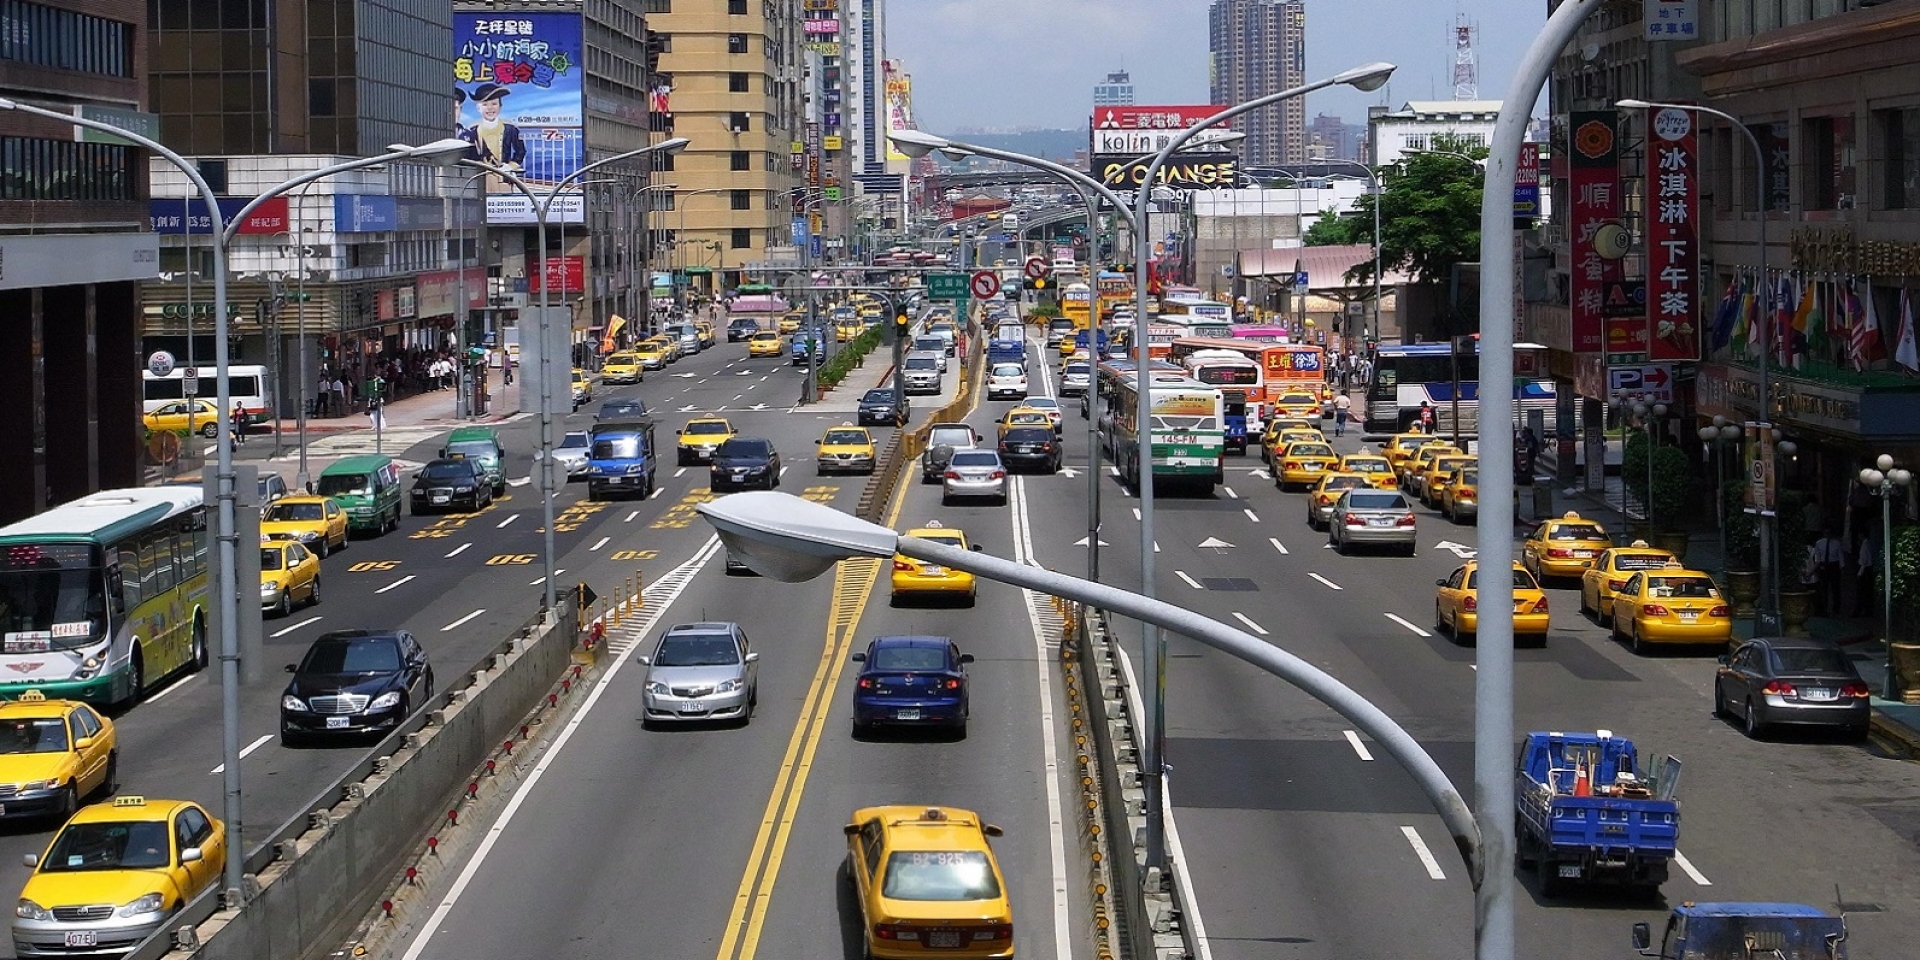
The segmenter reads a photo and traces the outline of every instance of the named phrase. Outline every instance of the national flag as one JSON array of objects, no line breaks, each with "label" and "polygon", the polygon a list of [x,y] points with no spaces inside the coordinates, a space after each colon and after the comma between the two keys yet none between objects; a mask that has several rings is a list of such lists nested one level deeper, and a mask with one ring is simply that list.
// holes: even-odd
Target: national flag
[{"label": "national flag", "polygon": [[1829,285],[1825,280],[1816,279],[1811,285],[1811,309],[1807,311],[1804,332],[1806,336],[1808,359],[1823,362],[1829,360],[1830,346],[1828,334],[1828,318],[1833,309],[1829,296]]},{"label": "national flag", "polygon": [[1900,315],[1896,345],[1893,356],[1896,362],[1910,371],[1920,374],[1920,345],[1916,344],[1914,325],[1915,321],[1909,292],[1903,287],[1901,292],[1899,309]]},{"label": "national flag", "polygon": [[1783,275],[1779,282],[1779,287],[1774,302],[1773,332],[1774,343],[1771,348],[1777,363],[1782,366],[1790,365],[1793,358],[1795,304],[1800,298],[1795,278]]},{"label": "national flag", "polygon": [[1870,280],[1865,286],[1865,297],[1852,297],[1852,303],[1862,307],[1858,317],[1851,327],[1850,348],[1851,358],[1856,369],[1864,370],[1870,365],[1884,358],[1884,349],[1881,339],[1877,314]]},{"label": "national flag", "polygon": [[1740,279],[1736,276],[1731,278],[1725,293],[1716,310],[1711,330],[1711,351],[1718,351],[1728,344],[1736,319],[1736,315],[1740,307]]},{"label": "national flag", "polygon": [[1733,356],[1743,358],[1750,357],[1750,342],[1753,337],[1758,300],[1754,284],[1748,283],[1743,280],[1737,310],[1737,317],[1730,339]]}]

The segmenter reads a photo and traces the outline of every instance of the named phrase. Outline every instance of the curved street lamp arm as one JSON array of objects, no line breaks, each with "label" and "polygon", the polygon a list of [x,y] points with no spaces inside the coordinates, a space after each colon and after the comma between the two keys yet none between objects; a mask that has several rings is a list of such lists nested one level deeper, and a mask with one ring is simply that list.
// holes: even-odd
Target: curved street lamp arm
[{"label": "curved street lamp arm", "polygon": [[1083,172],[1037,157],[954,140],[949,141],[952,147],[986,157],[1044,170],[1069,181],[1078,186],[1095,192],[1114,206],[1131,226],[1135,224],[1133,210],[1113,191],[1100,181]]},{"label": "curved street lamp arm", "polygon": [[296,176],[251,199],[231,218],[222,227],[221,234],[224,241],[231,242],[240,224],[244,223],[248,214],[267,201],[297,188],[335,174],[416,157],[418,152],[410,149],[392,151],[371,157],[358,159],[324,167]]}]

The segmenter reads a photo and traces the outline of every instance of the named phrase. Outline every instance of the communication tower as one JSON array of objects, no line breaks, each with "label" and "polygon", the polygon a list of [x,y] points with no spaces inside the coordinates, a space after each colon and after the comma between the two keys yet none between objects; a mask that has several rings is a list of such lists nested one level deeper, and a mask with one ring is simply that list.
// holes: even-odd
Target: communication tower
[{"label": "communication tower", "polygon": [[1473,46],[1479,29],[1462,13],[1457,13],[1455,24],[1452,29],[1454,46],[1453,83],[1455,100],[1478,100],[1477,77],[1477,57]]}]

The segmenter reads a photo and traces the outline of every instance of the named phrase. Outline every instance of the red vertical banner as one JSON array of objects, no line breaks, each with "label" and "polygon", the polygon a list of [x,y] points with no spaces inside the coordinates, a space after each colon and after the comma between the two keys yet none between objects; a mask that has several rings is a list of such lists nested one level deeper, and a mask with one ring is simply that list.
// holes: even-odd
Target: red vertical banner
[{"label": "red vertical banner", "polygon": [[1649,200],[1646,213],[1648,361],[1697,361],[1700,357],[1699,208],[1699,187],[1696,121],[1692,111],[1674,108],[1650,109]]},{"label": "red vertical banner", "polygon": [[1600,353],[1604,348],[1604,286],[1608,280],[1617,279],[1620,269],[1617,257],[1604,256],[1595,241],[1602,228],[1617,221],[1620,206],[1618,165],[1617,116],[1614,110],[1576,111],[1569,113],[1569,183],[1571,206],[1569,220],[1572,267],[1570,296],[1571,344],[1575,353]]}]

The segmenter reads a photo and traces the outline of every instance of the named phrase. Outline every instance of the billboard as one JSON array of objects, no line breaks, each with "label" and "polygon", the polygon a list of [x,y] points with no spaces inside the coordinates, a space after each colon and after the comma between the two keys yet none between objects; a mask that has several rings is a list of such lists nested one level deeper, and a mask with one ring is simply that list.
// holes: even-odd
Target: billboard
[{"label": "billboard", "polygon": [[[1162,149],[1180,132],[1225,109],[1221,106],[1203,105],[1180,106],[1112,106],[1098,108],[1091,120],[1093,135],[1092,154],[1135,156],[1155,153]],[[1230,129],[1230,123],[1220,123],[1209,129],[1224,131]]]},{"label": "billboard", "polygon": [[[916,129],[912,116],[911,95],[911,76],[898,67],[898,61],[886,60],[884,64],[884,100],[883,117],[886,133],[907,129]],[[886,142],[886,159],[893,161],[908,161],[910,157],[898,150],[889,138]]]},{"label": "billboard", "polygon": [[1696,125],[1692,110],[1662,107],[1649,116],[1650,192],[1646,221],[1647,281],[1647,349],[1650,362],[1700,360],[1700,252],[1698,224],[1700,202]]},{"label": "billboard", "polygon": [[1618,256],[1605,256],[1596,240],[1609,225],[1616,228],[1620,211],[1617,132],[1617,117],[1614,111],[1573,111],[1569,116],[1569,166],[1571,209],[1569,218],[1571,257],[1571,346],[1574,353],[1601,353],[1607,351],[1604,311],[1606,283],[1621,278]]},{"label": "billboard", "polygon": [[[472,143],[475,157],[519,173],[537,195],[577,170],[585,163],[581,14],[577,13],[454,13],[454,134]],[[492,224],[534,224],[532,203],[498,177],[487,177],[488,221]],[[563,200],[556,204],[549,223],[579,223],[581,205]]]},{"label": "billboard", "polygon": [[[1202,190],[1235,186],[1240,176],[1236,156],[1224,153],[1175,153],[1156,173],[1156,184],[1179,190]],[[1135,155],[1093,156],[1090,172],[1110,188],[1138,188],[1145,179],[1147,162]]]}]

